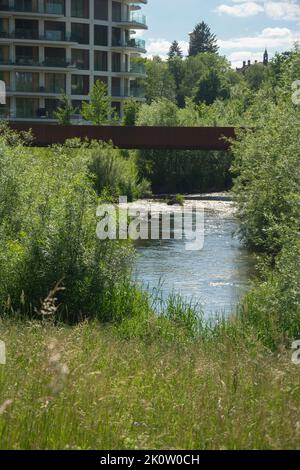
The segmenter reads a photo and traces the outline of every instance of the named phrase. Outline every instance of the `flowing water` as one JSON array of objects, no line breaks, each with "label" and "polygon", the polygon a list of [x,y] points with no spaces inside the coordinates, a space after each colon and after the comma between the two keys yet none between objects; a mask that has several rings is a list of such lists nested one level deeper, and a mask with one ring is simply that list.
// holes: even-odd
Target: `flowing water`
[{"label": "flowing water", "polygon": [[[204,245],[202,250],[196,251],[186,251],[184,240],[161,240],[141,241],[137,242],[137,257],[135,265],[134,276],[142,288],[154,292],[158,290],[164,300],[171,294],[180,294],[184,299],[201,304],[204,314],[208,318],[217,314],[228,315],[236,310],[237,305],[241,297],[250,287],[250,279],[253,272],[253,261],[249,253],[242,245],[237,235],[238,225],[234,215],[233,204],[229,201],[213,201],[186,201],[185,208],[191,212],[193,207],[204,209]],[[163,213],[181,210],[179,206],[168,206],[167,204],[151,201],[151,206],[153,213]],[[149,201],[139,201],[129,206],[144,209],[150,205]]]}]

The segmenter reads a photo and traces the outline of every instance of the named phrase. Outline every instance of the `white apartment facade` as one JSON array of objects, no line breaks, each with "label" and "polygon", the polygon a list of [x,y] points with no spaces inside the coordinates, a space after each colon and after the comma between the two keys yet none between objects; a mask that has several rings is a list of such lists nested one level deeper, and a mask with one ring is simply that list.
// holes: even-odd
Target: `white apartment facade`
[{"label": "white apartment facade", "polygon": [[145,78],[145,72],[143,64],[135,59],[145,52],[145,42],[134,37],[136,30],[147,29],[146,20],[141,11],[142,4],[147,4],[146,0],[0,0],[0,80],[4,81],[6,86],[6,104],[0,106],[0,117],[15,120],[51,120],[62,94],[69,95],[74,106],[79,110],[83,101],[88,101],[90,92],[96,80],[101,80],[106,83],[115,108],[121,115],[124,100],[133,97],[138,100],[143,100],[142,90],[138,86],[139,78]]}]

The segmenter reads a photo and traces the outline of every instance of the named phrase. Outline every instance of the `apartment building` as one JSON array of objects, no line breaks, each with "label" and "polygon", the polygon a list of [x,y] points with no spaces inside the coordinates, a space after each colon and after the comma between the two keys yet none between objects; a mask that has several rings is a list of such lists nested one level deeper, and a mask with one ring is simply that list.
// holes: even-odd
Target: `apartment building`
[{"label": "apartment building", "polygon": [[0,106],[0,117],[16,120],[36,119],[51,120],[62,94],[67,94],[79,111],[82,101],[89,101],[89,93],[96,80],[101,80],[106,83],[115,108],[121,115],[124,100],[133,97],[138,100],[143,100],[143,93],[138,84],[140,78],[145,78],[145,70],[143,64],[135,59],[145,52],[145,41],[136,38],[136,31],[147,29],[146,20],[141,10],[142,4],[146,4],[148,0],[49,0],[0,0],[0,79],[6,83],[6,104]]}]

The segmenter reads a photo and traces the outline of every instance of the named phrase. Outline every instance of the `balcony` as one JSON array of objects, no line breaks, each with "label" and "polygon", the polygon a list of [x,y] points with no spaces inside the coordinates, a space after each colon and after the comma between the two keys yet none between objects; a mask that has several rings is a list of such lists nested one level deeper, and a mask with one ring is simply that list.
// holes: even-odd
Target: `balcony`
[{"label": "balcony", "polygon": [[147,75],[145,65],[142,63],[137,63],[135,64],[131,64],[130,68],[126,69],[121,69],[113,70],[113,73],[115,73],[119,74],[123,76],[127,76],[146,77]]},{"label": "balcony", "polygon": [[145,94],[143,88],[139,87],[135,87],[131,88],[129,92],[122,92],[120,86],[115,86],[117,87],[112,87],[111,94],[113,98],[120,98],[125,99],[134,98],[144,100],[145,98]]},{"label": "balcony", "polygon": [[64,3],[57,2],[41,4],[32,4],[30,5],[26,3],[21,2],[17,2],[14,6],[0,6],[1,10],[4,11],[14,13],[27,13],[31,15],[36,15],[65,16],[65,8]]},{"label": "balcony", "polygon": [[3,60],[0,59],[0,64],[1,66],[25,68],[30,67],[36,68],[37,67],[62,68],[67,69],[71,68],[74,69],[76,68],[74,63],[66,61],[67,60],[56,58],[46,58],[45,61],[41,62],[34,58],[26,57],[17,57],[15,61]]},{"label": "balcony", "polygon": [[115,40],[112,41],[112,48],[117,49],[132,49],[136,51],[137,52],[144,53],[146,52],[145,45],[145,41],[140,39],[128,39],[130,40],[124,42]]},{"label": "balcony", "polygon": [[45,31],[45,35],[39,35],[37,31],[33,30],[27,30],[17,30],[13,33],[1,32],[0,30],[0,39],[14,40],[18,41],[19,40],[33,41],[54,42],[58,43],[63,42],[63,43],[67,42],[76,43],[72,37],[71,34],[58,31]]},{"label": "balcony", "polygon": [[120,21],[118,21],[118,24],[131,28],[138,29],[148,29],[147,25],[146,24],[146,16],[141,13],[137,11],[131,11],[126,18]]}]

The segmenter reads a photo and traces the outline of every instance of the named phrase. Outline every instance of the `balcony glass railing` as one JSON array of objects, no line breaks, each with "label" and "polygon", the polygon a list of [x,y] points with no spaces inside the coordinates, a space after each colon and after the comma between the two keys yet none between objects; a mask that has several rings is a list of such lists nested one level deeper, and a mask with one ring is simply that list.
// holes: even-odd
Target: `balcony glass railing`
[{"label": "balcony glass railing", "polygon": [[16,82],[15,91],[18,92],[24,92],[33,93],[41,91],[39,86],[32,83]]},{"label": "balcony glass railing", "polygon": [[64,15],[65,9],[64,2],[47,2],[44,4],[32,4],[25,2],[16,2],[15,5],[9,6],[7,4],[3,5],[0,4],[0,9],[6,11],[20,12],[29,13],[51,14],[58,15]]},{"label": "balcony glass railing", "polygon": [[[34,66],[39,65],[38,59],[37,59],[33,57],[23,56],[17,56],[16,59],[15,64],[18,65],[25,65]],[[12,63],[11,61],[11,65],[14,65],[13,61]]]},{"label": "balcony glass railing", "polygon": [[65,91],[66,91],[64,86],[54,85],[49,85],[45,87],[44,87],[42,92],[47,93],[59,94],[61,95],[65,93]]},{"label": "balcony glass railing", "polygon": [[145,98],[145,92],[143,88],[135,87],[134,87],[130,89],[130,96],[136,98]]},{"label": "balcony glass railing", "polygon": [[140,13],[141,12],[131,11],[125,20],[125,22],[134,23],[140,24],[146,26],[146,16]]},{"label": "balcony glass railing", "polygon": [[137,64],[132,63],[130,67],[130,73],[145,75],[146,73],[146,69],[144,64],[136,63]]},{"label": "balcony glass railing", "polygon": [[45,58],[44,62],[40,62],[36,59],[31,57],[23,56],[18,56],[15,62],[11,61],[2,62],[2,64],[9,65],[29,66],[38,67],[46,66],[47,67],[60,67],[64,68],[71,67],[75,67],[74,63],[69,62],[64,59],[56,58]]},{"label": "balcony glass railing", "polygon": [[140,39],[130,39],[124,42],[121,41],[113,38],[112,42],[112,46],[115,47],[128,47],[138,49],[145,50],[145,41]]},{"label": "balcony glass railing", "polygon": [[18,39],[33,40],[47,41],[60,42],[73,42],[74,40],[70,34],[59,31],[45,31],[45,35],[39,35],[37,31],[31,30],[20,29],[12,33],[2,32],[0,30],[0,38]]}]

